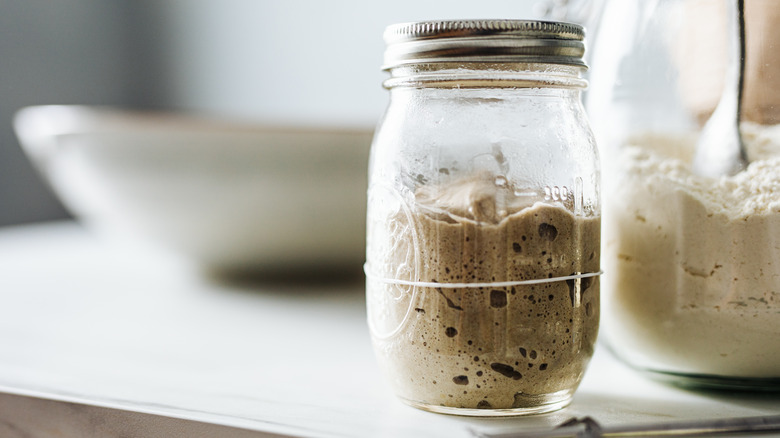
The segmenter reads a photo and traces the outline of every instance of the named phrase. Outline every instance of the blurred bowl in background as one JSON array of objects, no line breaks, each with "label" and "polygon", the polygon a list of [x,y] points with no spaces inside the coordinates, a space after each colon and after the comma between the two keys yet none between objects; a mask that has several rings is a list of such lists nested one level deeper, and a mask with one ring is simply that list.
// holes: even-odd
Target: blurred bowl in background
[{"label": "blurred bowl in background", "polygon": [[209,270],[224,273],[246,273],[279,269],[314,267],[322,268],[360,266],[364,258],[366,173],[372,129],[353,130],[242,125],[173,114],[135,112],[108,108],[76,106],[38,106],[24,108],[17,113],[13,125],[24,150],[69,210],[86,225],[120,236],[150,240],[187,256]]}]

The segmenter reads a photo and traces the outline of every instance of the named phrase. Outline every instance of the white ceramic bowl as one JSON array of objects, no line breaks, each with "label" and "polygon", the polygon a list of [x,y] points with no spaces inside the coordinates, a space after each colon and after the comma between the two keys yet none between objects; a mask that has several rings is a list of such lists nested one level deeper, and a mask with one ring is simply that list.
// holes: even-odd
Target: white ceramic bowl
[{"label": "white ceramic bowl", "polygon": [[372,130],[339,130],[268,127],[234,124],[170,114],[154,114],[80,106],[40,106],[21,109],[14,118],[15,130],[26,153],[72,213],[88,225],[135,238],[146,237],[190,257],[209,269],[230,272],[302,267],[359,266],[364,257],[366,172]]}]

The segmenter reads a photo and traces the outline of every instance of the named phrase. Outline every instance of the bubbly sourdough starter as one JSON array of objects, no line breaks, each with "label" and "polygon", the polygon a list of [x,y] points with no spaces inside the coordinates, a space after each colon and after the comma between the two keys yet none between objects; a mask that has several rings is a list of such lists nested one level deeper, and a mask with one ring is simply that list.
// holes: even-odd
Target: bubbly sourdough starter
[{"label": "bubbly sourdough starter", "polygon": [[[369,278],[367,291],[369,316],[375,348],[380,362],[400,397],[416,404],[477,409],[530,408],[567,399],[576,388],[591,357],[598,329],[599,313],[599,277],[590,278],[506,287],[450,288],[408,286],[389,284]],[[538,203],[524,206],[512,196],[512,188],[497,188],[493,178],[483,175],[446,186],[418,189],[414,205],[397,213],[393,219],[377,220],[369,240],[368,269],[383,277],[437,283],[477,283],[550,278],[599,271],[600,218],[577,217],[561,207]],[[497,207],[496,199],[505,199],[507,210]]]},{"label": "bubbly sourdough starter", "polygon": [[605,335],[616,352],[640,366],[663,371],[742,377],[780,377],[780,129],[746,126],[745,133],[751,165],[743,173],[715,181],[693,175],[690,168],[695,139],[652,137],[638,138],[635,146],[624,148],[616,173],[620,178],[606,185],[615,189],[605,197],[604,259],[605,263]]}]

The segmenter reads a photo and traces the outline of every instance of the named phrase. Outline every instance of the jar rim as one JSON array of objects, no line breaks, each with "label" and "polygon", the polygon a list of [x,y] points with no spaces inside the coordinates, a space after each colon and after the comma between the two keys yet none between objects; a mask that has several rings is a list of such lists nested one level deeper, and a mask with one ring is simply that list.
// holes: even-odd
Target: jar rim
[{"label": "jar rim", "polygon": [[397,66],[390,69],[391,77],[384,81],[383,85],[386,89],[410,87],[421,88],[456,88],[460,89],[481,88],[554,88],[585,89],[589,83],[580,74],[586,67],[579,65],[551,65],[547,62],[508,63],[450,63],[424,63]]},{"label": "jar rim", "polygon": [[584,28],[577,24],[561,22],[530,20],[442,20],[401,23],[388,26],[383,35],[387,45],[384,55],[383,71],[403,65],[423,63],[451,62],[471,62],[508,63],[531,62],[584,66]]}]

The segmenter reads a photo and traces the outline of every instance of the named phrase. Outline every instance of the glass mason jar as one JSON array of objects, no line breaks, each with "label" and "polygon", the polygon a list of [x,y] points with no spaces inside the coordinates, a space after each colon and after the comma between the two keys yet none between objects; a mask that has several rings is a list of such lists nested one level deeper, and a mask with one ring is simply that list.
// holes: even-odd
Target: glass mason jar
[{"label": "glass mason jar", "polygon": [[[780,44],[780,1],[749,0],[744,3],[745,59],[740,126],[750,165],[734,175],[703,176],[691,168],[696,149],[717,147],[717,142],[697,142],[703,127],[727,90],[736,86],[727,73],[727,65],[738,68],[739,34],[726,24],[738,22],[738,5],[727,1],[695,0],[608,0],[592,53],[591,88],[585,101],[604,157],[604,306],[602,332],[611,350],[626,362],[659,378],[683,385],[780,390],[780,132],[780,56],[774,47]],[[731,108],[730,120],[736,127],[737,113]]]},{"label": "glass mason jar", "polygon": [[568,404],[593,353],[599,322],[600,178],[596,146],[579,98],[583,87],[583,30],[578,26],[558,22],[506,21],[440,21],[393,25],[386,30],[385,68],[392,75],[384,84],[390,91],[390,103],[376,132],[370,157],[367,226],[367,302],[369,327],[379,364],[399,397],[411,405],[431,411],[467,415],[512,415],[552,411]]}]

